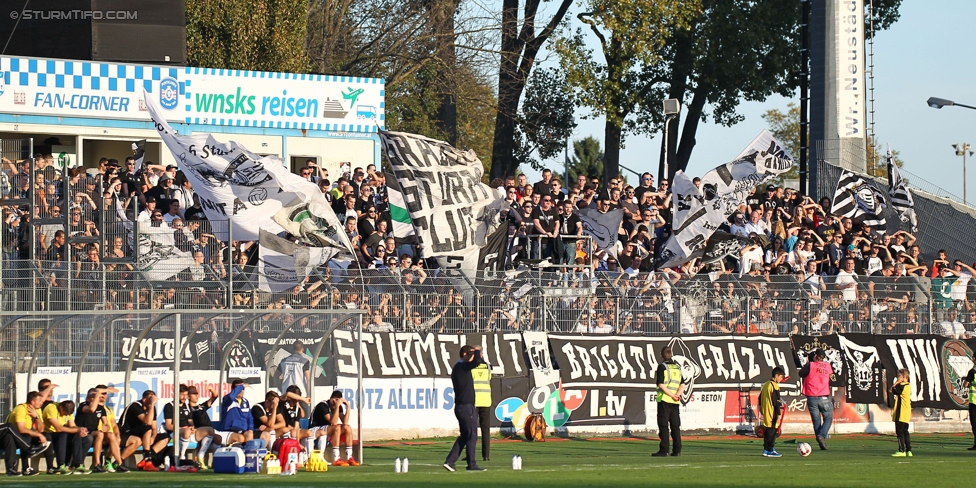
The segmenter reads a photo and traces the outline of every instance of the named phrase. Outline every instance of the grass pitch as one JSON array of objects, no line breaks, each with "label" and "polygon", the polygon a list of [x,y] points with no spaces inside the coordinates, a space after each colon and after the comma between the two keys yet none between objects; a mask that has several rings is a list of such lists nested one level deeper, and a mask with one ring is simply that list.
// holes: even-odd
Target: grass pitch
[{"label": "grass pitch", "polygon": [[[891,458],[898,445],[894,436],[853,435],[830,438],[828,451],[820,451],[811,437],[784,436],[777,441],[777,449],[784,457],[776,459],[762,457],[762,440],[742,436],[687,437],[681,457],[654,458],[649,456],[658,448],[657,438],[597,439],[584,438],[550,439],[543,443],[497,440],[492,443],[492,461],[480,463],[488,472],[465,473],[463,458],[454,474],[441,467],[454,439],[440,439],[367,445],[364,449],[365,465],[360,467],[332,468],[326,473],[299,472],[296,476],[220,475],[207,471],[199,473],[141,473],[76,476],[51,476],[42,474],[33,478],[0,478],[3,486],[91,486],[100,488],[146,486],[397,486],[461,486],[472,487],[523,486],[558,487],[591,486],[633,487],[666,486],[673,488],[691,486],[882,487],[972,487],[976,478],[976,452],[965,450],[973,443],[970,435],[913,435],[913,458]],[[394,474],[393,464],[395,458],[410,458],[410,473]],[[805,459],[796,454],[796,442],[811,442],[814,452]],[[523,457],[523,471],[512,471],[510,460],[515,453]]]}]

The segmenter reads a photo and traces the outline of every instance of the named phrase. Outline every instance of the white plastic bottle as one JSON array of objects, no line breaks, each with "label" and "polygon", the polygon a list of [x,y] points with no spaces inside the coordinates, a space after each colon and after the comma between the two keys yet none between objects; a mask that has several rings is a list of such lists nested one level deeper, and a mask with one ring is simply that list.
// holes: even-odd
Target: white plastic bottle
[{"label": "white plastic bottle", "polygon": [[166,455],[164,459],[164,471],[168,471],[171,465],[170,456],[168,455]]},{"label": "white plastic bottle", "polygon": [[402,464],[402,473],[407,473],[409,469],[409,460],[408,458],[404,458]]},{"label": "white plastic bottle", "polygon": [[517,457],[517,468],[518,470],[522,470],[522,458],[519,454]]},{"label": "white plastic bottle", "polygon": [[401,473],[401,461],[399,457],[398,456],[395,460],[395,473]]},{"label": "white plastic bottle", "polygon": [[513,455],[512,460],[512,468],[513,470],[517,470],[518,468],[518,455]]}]

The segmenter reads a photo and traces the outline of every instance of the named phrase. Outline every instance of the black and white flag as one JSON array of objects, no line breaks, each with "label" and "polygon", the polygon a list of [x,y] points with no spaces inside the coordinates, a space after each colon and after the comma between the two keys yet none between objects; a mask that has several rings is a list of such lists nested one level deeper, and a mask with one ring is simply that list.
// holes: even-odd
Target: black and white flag
[{"label": "black and white flag", "polygon": [[[179,168],[191,183],[208,219],[213,222],[232,222],[234,240],[258,240],[261,228],[275,234],[285,230],[281,223],[291,227],[290,232],[298,237],[314,234],[313,243],[326,242],[353,252],[347,236],[327,201],[317,185],[289,171],[279,158],[268,156],[258,156],[234,141],[220,143],[210,134],[202,133],[190,136],[180,135],[169,126],[152,96],[145,94],[146,105],[160,137],[176,159]],[[226,240],[228,235],[221,235],[218,231],[217,239]]]},{"label": "black and white flag", "polygon": [[581,222],[584,233],[591,236],[595,245],[599,248],[604,250],[612,256],[616,257],[617,253],[616,246],[616,242],[618,238],[618,231],[624,216],[624,212],[622,208],[615,209],[605,213],[601,213],[597,210],[593,208],[583,208],[576,211]]},{"label": "black and white flag", "polygon": [[841,173],[831,207],[831,214],[848,218],[856,218],[866,225],[870,226],[877,232],[882,233],[886,231],[886,221],[883,212],[886,207],[886,201],[884,195],[878,190],[853,173],[845,170]]},{"label": "black and white flag", "polygon": [[910,225],[913,233],[917,231],[917,219],[915,211],[913,198],[910,190],[901,176],[897,166],[894,162],[890,149],[889,149],[886,156],[888,167],[889,193],[891,200],[891,204],[898,214],[901,221]]},{"label": "black and white flag", "polygon": [[716,231],[709,238],[702,252],[702,264],[709,264],[717,262],[731,255],[737,255],[746,245],[751,244],[750,240],[742,237],[733,235],[722,231]]},{"label": "black and white flag", "polygon": [[335,247],[312,247],[302,246],[262,230],[260,234],[259,245],[259,289],[274,293],[278,293],[290,290],[304,282],[314,268],[322,265],[339,253],[340,249]]},{"label": "black and white flag", "polygon": [[133,226],[138,226],[138,257],[137,268],[149,279],[155,281],[166,281],[194,264],[191,253],[182,251],[175,246],[175,239],[174,230],[164,223],[159,227],[152,226],[147,222],[135,222],[125,221],[125,229],[131,236]]},{"label": "black and white flag", "polygon": [[134,169],[143,169],[145,154],[145,150],[146,140],[145,139],[132,143],[133,157],[135,160]]},{"label": "black and white flag", "polygon": [[400,185],[405,203],[422,248],[422,256],[436,258],[441,267],[477,270],[480,248],[490,232],[491,219],[485,218],[486,207],[497,200],[497,192],[481,181],[484,171],[483,164],[473,151],[461,151],[444,142],[413,134],[378,130],[379,134],[392,171]]},{"label": "black and white flag", "polygon": [[790,155],[780,143],[764,130],[741,152],[737,159],[713,169],[703,176],[700,189],[694,185],[689,177],[682,172],[676,173],[672,188],[677,197],[672,200],[674,218],[672,235],[666,243],[658,260],[660,269],[682,264],[700,255],[708,239],[751,193],[755,187],[790,169],[793,163]]},{"label": "black and white flag", "polygon": [[488,236],[486,245],[481,248],[479,255],[479,269],[490,271],[502,271],[507,268],[509,255],[507,251],[509,239],[509,223],[506,221]]}]

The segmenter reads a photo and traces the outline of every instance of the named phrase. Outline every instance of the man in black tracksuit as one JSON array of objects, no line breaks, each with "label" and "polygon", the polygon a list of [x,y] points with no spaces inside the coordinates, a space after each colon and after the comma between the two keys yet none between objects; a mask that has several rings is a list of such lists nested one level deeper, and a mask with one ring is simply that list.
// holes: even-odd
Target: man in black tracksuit
[{"label": "man in black tracksuit", "polygon": [[460,359],[453,367],[451,376],[455,395],[455,414],[459,423],[460,435],[456,440],[443,466],[452,473],[456,470],[455,463],[459,458],[462,449],[466,449],[467,471],[485,471],[485,469],[477,466],[475,456],[479,424],[475,404],[475,397],[474,384],[471,372],[473,368],[483,363],[480,347],[465,345],[460,349]]}]

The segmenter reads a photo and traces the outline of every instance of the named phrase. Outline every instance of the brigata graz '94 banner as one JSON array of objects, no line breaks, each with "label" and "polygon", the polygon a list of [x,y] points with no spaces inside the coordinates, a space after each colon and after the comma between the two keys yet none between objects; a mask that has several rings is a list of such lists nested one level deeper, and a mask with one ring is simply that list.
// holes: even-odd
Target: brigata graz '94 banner
[{"label": "brigata graz '94 banner", "polygon": [[966,408],[968,404],[968,389],[963,386],[963,381],[974,364],[973,351],[976,347],[976,339],[957,340],[936,335],[902,335],[840,334],[835,336],[821,337],[793,336],[793,340],[800,362],[806,364],[808,351],[822,348],[837,373],[835,386],[846,386],[848,401],[871,404],[885,404],[888,400],[887,391],[899,369],[904,368],[910,372],[913,407],[943,409],[947,410]]},{"label": "brigata graz '94 banner", "polygon": [[655,373],[660,361],[660,350],[665,346],[671,346],[674,360],[681,364],[686,388],[682,398],[686,402],[696,390],[703,391],[757,389],[771,377],[772,368],[782,366],[790,379],[780,387],[786,392],[795,391],[800,387],[789,338],[765,336],[703,336],[665,337],[589,336],[548,334],[554,361],[564,388],[582,389],[599,388],[631,388],[656,389]]}]

